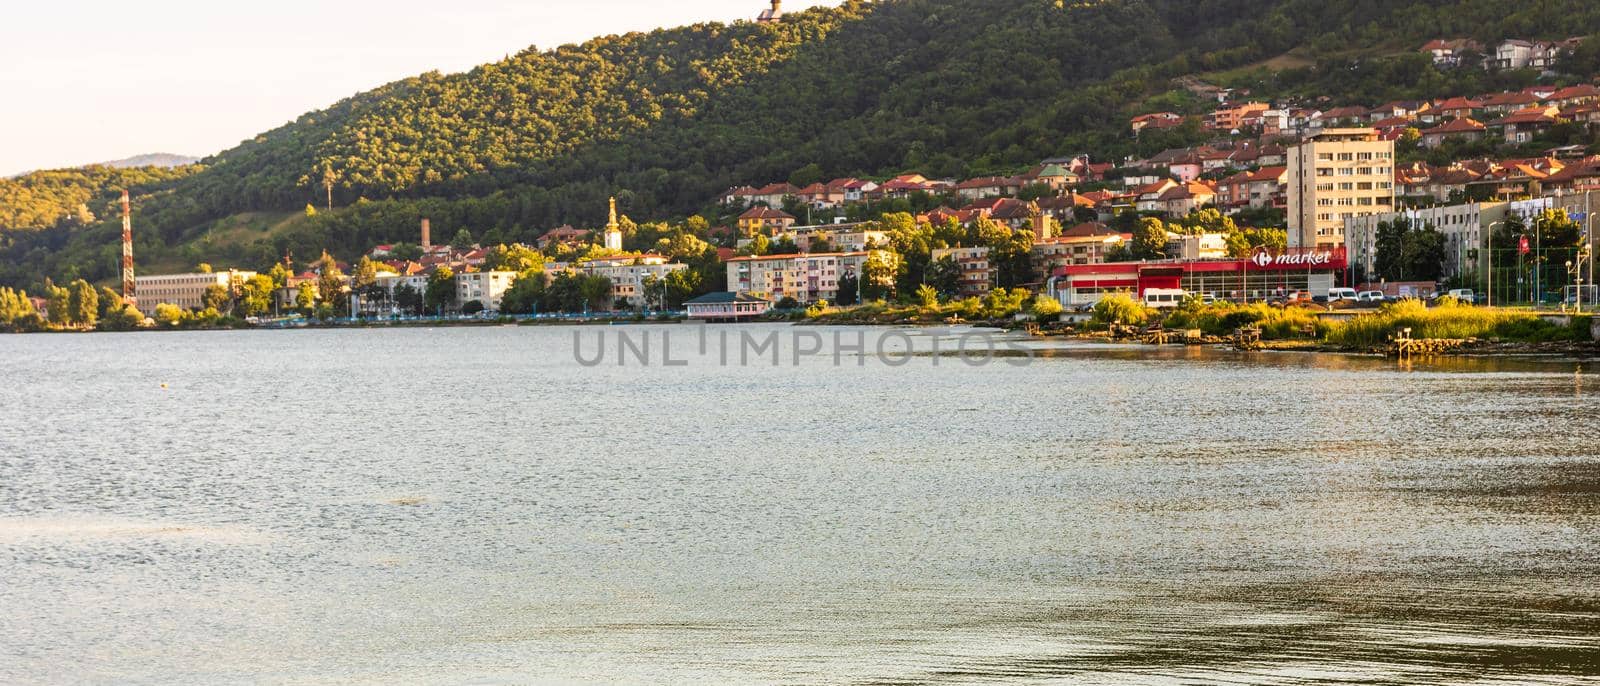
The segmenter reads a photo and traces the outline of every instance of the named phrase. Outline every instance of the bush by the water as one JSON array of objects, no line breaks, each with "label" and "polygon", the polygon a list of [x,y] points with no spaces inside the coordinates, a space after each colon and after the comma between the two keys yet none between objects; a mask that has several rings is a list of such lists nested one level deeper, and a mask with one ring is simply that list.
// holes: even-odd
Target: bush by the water
[{"label": "bush by the water", "polygon": [[1104,297],[1094,304],[1092,321],[1095,325],[1106,326],[1114,323],[1137,326],[1145,324],[1154,314],[1152,310],[1125,294],[1112,294]]},{"label": "bush by the water", "polygon": [[1252,325],[1261,328],[1263,339],[1286,339],[1320,337],[1328,333],[1330,325],[1317,317],[1309,310],[1299,307],[1279,307],[1261,303],[1242,305],[1225,302],[1206,304],[1192,297],[1169,313],[1163,325],[1170,329],[1199,329],[1208,335],[1223,336],[1231,335],[1237,329]]}]

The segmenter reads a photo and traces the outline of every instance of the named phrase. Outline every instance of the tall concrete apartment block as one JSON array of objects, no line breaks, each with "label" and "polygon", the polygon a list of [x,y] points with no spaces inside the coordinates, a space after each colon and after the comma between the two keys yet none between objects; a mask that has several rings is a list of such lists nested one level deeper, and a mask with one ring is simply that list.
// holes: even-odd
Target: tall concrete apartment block
[{"label": "tall concrete apartment block", "polygon": [[1394,211],[1394,149],[1392,141],[1381,140],[1376,130],[1365,128],[1345,129],[1326,129],[1308,137],[1299,145],[1290,149],[1288,159],[1288,244],[1292,247],[1335,248],[1345,246],[1344,219]]}]

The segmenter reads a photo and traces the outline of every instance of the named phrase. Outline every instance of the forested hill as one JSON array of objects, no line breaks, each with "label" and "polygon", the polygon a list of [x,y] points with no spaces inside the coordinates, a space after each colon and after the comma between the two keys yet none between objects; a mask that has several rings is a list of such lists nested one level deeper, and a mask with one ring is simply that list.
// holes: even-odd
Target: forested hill
[{"label": "forested hill", "polygon": [[[594,225],[603,219],[604,197],[618,193],[625,211],[638,220],[690,213],[731,185],[789,178],[799,169],[826,176],[889,174],[910,169],[947,177],[1009,169],[1057,154],[1132,152],[1125,121],[1146,99],[1170,90],[1172,77],[1247,66],[1293,50],[1314,56],[1402,53],[1435,36],[1562,37],[1600,30],[1600,3],[1584,0],[1507,3],[1502,0],[885,0],[793,14],[776,24],[708,24],[617,36],[522,54],[457,75],[425,74],[354,96],[206,159],[198,169],[138,198],[139,247],[143,261],[203,257],[255,266],[288,248],[304,254],[326,246],[343,255],[373,242],[412,238],[417,217],[427,213],[441,229],[494,230],[509,240],[528,240],[558,224]],[[0,232],[0,283],[29,284],[45,275],[105,278],[114,273],[114,225],[80,226],[66,220],[73,208],[48,207],[29,216],[61,218],[30,233]],[[331,184],[335,212],[292,222],[283,214],[325,204],[324,183]],[[103,205],[113,189],[102,187],[95,198]]]}]

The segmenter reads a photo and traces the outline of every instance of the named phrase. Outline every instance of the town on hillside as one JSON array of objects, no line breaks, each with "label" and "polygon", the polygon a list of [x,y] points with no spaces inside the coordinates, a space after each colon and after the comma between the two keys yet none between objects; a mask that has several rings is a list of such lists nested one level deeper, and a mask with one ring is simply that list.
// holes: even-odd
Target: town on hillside
[{"label": "town on hillside", "polygon": [[[1091,152],[1043,159],[1029,169],[972,178],[931,178],[911,170],[888,178],[827,177],[813,164],[784,180],[754,179],[706,201],[713,209],[679,222],[634,223],[611,201],[604,226],[550,228],[532,245],[473,240],[473,227],[452,227],[454,240],[434,241],[428,219],[421,219],[415,244],[374,245],[354,263],[324,256],[298,268],[289,254],[267,274],[235,270],[137,276],[130,294],[105,293],[164,321],[221,316],[351,318],[683,312],[721,318],[755,316],[777,309],[911,297],[923,285],[947,299],[982,297],[996,289],[1024,289],[1081,309],[1112,293],[1162,290],[1241,302],[1324,296],[1338,288],[1426,297],[1447,290],[1510,302],[1562,301],[1593,287],[1594,214],[1600,177],[1600,88],[1592,83],[1544,85],[1493,93],[1441,93],[1429,100],[1352,104],[1333,99],[1262,101],[1188,78],[1183,86],[1214,103],[1206,112],[1148,112],[1130,118],[1128,137],[1202,141],[1140,157],[1104,159]],[[1488,49],[1467,39],[1438,39],[1423,46],[1439,69],[1543,69],[1555,66],[1575,42],[1505,41]],[[42,316],[63,308],[65,288],[29,301]],[[776,1],[764,16],[775,22],[783,13]]]}]

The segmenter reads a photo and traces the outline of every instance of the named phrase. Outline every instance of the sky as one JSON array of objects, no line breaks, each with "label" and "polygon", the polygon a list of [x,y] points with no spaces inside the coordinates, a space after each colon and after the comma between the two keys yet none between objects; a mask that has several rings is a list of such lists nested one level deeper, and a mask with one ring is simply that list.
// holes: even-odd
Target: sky
[{"label": "sky", "polygon": [[[201,156],[221,151],[310,111],[379,85],[427,71],[460,72],[536,45],[542,49],[604,35],[700,22],[749,19],[768,6],[767,0],[279,0],[268,2],[232,0],[49,0],[13,4],[0,13],[0,140],[0,177],[34,169],[72,166],[159,152]],[[840,3],[787,0],[785,10]]]}]

